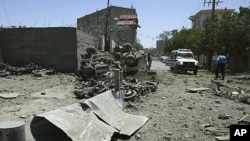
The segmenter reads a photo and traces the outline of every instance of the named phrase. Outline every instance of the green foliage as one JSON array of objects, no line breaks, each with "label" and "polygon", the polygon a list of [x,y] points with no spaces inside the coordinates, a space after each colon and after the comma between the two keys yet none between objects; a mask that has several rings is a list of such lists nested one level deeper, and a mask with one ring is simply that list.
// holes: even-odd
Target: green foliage
[{"label": "green foliage", "polygon": [[165,31],[159,35],[158,38],[158,39],[162,40],[166,40],[169,39],[170,35],[171,37],[171,32],[167,31]]},{"label": "green foliage", "polygon": [[153,55],[157,54],[157,49],[155,48],[144,48],[144,52],[147,54],[149,54]]},{"label": "green foliage", "polygon": [[184,28],[179,31],[175,30],[172,31],[172,38],[171,38],[168,40],[166,42],[165,52],[171,52],[169,51],[174,50],[180,48],[187,48],[191,49],[195,52],[200,52],[200,48],[202,47],[203,38],[203,34],[202,30],[198,29],[188,29]]},{"label": "green foliage", "polygon": [[143,50],[143,46],[140,42],[138,38],[134,44],[133,43],[133,48],[135,48],[137,50]]},{"label": "green foliage", "polygon": [[226,53],[233,53],[237,52],[241,53],[247,48],[245,47],[250,47],[250,9],[246,8],[240,7],[240,13],[233,13],[225,11],[225,13],[222,18],[223,19],[218,20],[217,17],[211,17],[207,18],[207,22],[205,30],[197,29],[188,29],[184,28],[179,31],[178,30],[174,30],[170,32],[163,32],[168,33],[168,37],[172,36],[166,40],[166,44],[164,49],[165,53],[175,49],[182,48],[189,48],[193,50],[197,54],[202,54],[211,55],[216,52],[220,52],[224,51]]},{"label": "green foliage", "polygon": [[203,54],[208,56],[207,63],[208,67],[211,68],[212,60],[212,54],[217,53],[224,52],[225,54],[229,54],[233,61],[233,58],[239,61],[231,65],[235,68],[240,68],[241,62],[244,62],[244,58],[243,54],[250,48],[250,8],[239,7],[239,12],[232,13],[226,9],[225,9],[223,17],[220,19],[217,18],[216,15],[206,18],[206,26],[204,30],[198,29],[188,29],[184,28],[179,31],[177,30],[173,30],[170,32],[163,32],[169,34],[161,34],[164,35],[168,35],[169,38],[165,39],[165,46],[164,51],[165,53],[180,48],[188,48],[192,49],[195,54],[198,55]]},{"label": "green foliage", "polygon": [[231,15],[230,14],[224,15],[220,23],[220,36],[218,39],[220,43],[220,46],[225,47],[226,50],[225,51],[231,54],[235,54],[237,52],[239,55],[247,49],[245,48],[250,46],[250,9],[248,8],[246,8],[240,7],[240,11],[239,13],[235,13]]},{"label": "green foliage", "polygon": [[215,51],[216,53],[216,50],[220,49],[220,45],[218,41],[218,40],[220,33],[220,28],[219,21],[216,17],[212,17],[207,19],[207,24],[204,31],[204,38],[205,36],[204,40],[203,45],[204,43],[204,48],[200,51],[203,53],[207,55],[212,55]]}]

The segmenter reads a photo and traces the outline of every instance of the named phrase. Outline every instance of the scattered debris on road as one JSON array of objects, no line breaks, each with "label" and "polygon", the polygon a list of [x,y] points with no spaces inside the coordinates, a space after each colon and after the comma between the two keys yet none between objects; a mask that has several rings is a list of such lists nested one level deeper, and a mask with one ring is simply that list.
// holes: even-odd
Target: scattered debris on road
[{"label": "scattered debris on road", "polygon": [[228,86],[224,83],[222,83],[219,81],[211,80],[211,84],[213,91],[214,89],[214,94],[219,96],[234,100],[235,100],[248,104],[250,104],[250,94],[246,94],[244,89],[243,89],[239,87],[232,87]]}]

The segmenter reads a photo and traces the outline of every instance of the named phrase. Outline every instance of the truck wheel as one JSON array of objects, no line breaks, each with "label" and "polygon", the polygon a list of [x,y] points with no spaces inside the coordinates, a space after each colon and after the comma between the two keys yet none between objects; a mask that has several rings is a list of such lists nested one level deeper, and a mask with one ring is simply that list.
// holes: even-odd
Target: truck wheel
[{"label": "truck wheel", "polygon": [[179,72],[178,66],[176,66],[175,65],[174,72],[178,74]]},{"label": "truck wheel", "polygon": [[170,71],[173,71],[175,69],[172,67],[170,67]]},{"label": "truck wheel", "polygon": [[135,56],[131,55],[127,55],[129,56],[126,56],[125,60],[125,64],[130,67],[135,67],[136,65],[136,60]]},{"label": "truck wheel", "polygon": [[198,71],[199,70],[193,70],[193,74],[196,75],[197,75]]}]

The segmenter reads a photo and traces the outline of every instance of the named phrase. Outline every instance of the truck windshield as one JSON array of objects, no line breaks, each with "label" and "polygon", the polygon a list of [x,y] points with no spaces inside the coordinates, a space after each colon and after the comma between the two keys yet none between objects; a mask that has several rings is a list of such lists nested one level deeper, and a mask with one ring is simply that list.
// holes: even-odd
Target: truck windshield
[{"label": "truck windshield", "polygon": [[194,58],[192,53],[178,53],[177,56],[177,58],[188,58],[186,59],[190,58],[188,59],[193,58]]}]

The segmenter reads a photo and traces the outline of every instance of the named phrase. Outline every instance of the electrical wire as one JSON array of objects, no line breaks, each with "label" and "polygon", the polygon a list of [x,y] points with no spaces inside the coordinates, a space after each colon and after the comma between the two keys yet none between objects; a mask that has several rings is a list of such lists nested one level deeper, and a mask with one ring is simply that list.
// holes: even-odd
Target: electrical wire
[{"label": "electrical wire", "polygon": [[[190,23],[191,26],[191,21],[188,19],[183,20],[183,22],[181,22],[181,24],[178,27],[181,27],[179,29],[182,29],[183,27],[185,27],[190,24],[189,23]],[[193,13],[198,12],[200,10],[200,7],[202,5],[203,2],[198,3],[198,5],[193,9],[193,11],[189,14],[191,16]],[[188,22],[190,22],[188,23]]]},{"label": "electrical wire", "polygon": [[9,20],[7,12],[5,5],[4,0],[2,0],[2,2],[5,14],[7,22],[8,22],[8,26],[10,26]]}]

